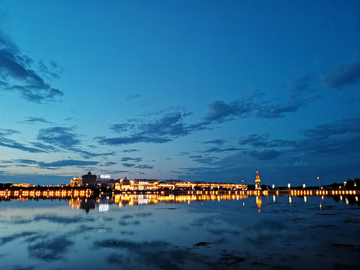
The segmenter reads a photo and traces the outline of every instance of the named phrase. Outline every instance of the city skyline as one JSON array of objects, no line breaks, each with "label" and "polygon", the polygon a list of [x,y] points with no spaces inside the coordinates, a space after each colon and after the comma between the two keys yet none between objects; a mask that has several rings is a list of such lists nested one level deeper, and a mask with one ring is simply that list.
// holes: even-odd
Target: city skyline
[{"label": "city skyline", "polygon": [[243,178],[246,184],[254,183],[257,170],[260,175],[262,184],[285,186],[290,183],[295,186],[317,186],[320,180],[323,185],[360,177],[360,109],[358,105],[360,98],[360,37],[360,1],[275,1],[109,1],[105,3],[98,1],[70,1],[52,2],[37,0],[29,2],[13,2],[0,0],[0,154],[0,182],[26,182],[46,185],[67,183],[75,176],[80,176],[90,171],[96,175],[110,174],[112,178],[147,179],[241,183]]}]

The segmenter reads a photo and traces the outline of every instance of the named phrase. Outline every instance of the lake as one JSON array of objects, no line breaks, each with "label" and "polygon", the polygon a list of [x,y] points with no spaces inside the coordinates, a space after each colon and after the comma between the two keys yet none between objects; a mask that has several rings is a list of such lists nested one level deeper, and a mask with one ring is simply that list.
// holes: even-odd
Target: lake
[{"label": "lake", "polygon": [[269,196],[257,197],[253,196],[222,200],[205,200],[195,201],[187,197],[179,197],[175,200],[174,196],[159,198],[142,195],[136,196],[82,201],[50,200],[0,201],[0,269],[28,270],[33,269],[276,269],[303,269],[307,267],[311,269],[360,269],[360,263],[360,209],[357,196],[329,197],[312,196],[308,197]]}]

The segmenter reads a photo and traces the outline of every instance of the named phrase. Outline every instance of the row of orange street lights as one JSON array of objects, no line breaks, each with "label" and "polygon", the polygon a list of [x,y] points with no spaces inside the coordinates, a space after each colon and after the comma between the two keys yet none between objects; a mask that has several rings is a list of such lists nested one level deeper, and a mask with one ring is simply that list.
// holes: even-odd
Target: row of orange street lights
[{"label": "row of orange street lights", "polygon": [[89,189],[83,190],[72,190],[74,189],[68,190],[46,190],[42,191],[38,190],[21,190],[23,189],[17,190],[11,190],[5,189],[7,190],[1,190],[0,193],[0,197],[5,197],[5,198],[13,196],[16,197],[34,197],[32,198],[41,197],[86,197],[90,196],[93,192]]}]

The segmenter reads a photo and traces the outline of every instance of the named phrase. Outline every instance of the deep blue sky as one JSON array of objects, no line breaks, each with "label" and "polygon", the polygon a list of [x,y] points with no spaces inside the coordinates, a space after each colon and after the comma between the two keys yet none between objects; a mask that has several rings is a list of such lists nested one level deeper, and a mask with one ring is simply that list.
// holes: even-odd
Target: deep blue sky
[{"label": "deep blue sky", "polygon": [[360,177],[360,1],[164,1],[39,1],[0,1],[0,182],[27,182],[45,184],[63,183],[90,170],[96,174],[110,174],[112,178],[181,179],[187,181],[193,180],[254,183],[257,169],[264,184],[285,185],[290,182],[294,185],[318,185],[317,176],[325,184]]}]

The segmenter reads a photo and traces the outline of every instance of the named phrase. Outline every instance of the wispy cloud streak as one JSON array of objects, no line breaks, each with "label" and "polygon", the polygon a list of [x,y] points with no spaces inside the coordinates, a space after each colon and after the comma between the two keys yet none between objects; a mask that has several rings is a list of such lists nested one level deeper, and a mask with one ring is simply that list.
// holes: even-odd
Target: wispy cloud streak
[{"label": "wispy cloud streak", "polygon": [[[51,73],[44,63],[40,61],[40,70],[35,70],[33,63],[33,59],[21,53],[17,46],[6,36],[0,32],[0,90],[17,91],[22,98],[28,101],[38,103],[43,103],[54,100],[56,98],[65,94],[61,91],[51,87],[49,83],[46,82],[42,75],[42,71],[47,74]],[[53,77],[60,76],[53,72]]]}]

